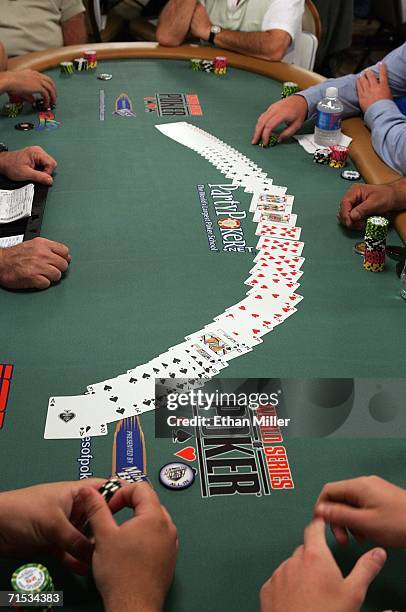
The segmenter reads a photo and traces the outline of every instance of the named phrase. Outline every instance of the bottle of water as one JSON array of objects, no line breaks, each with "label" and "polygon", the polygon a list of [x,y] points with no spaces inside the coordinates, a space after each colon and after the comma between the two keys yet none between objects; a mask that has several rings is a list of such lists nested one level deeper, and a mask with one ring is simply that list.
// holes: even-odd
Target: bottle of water
[{"label": "bottle of water", "polygon": [[341,119],[343,111],[343,105],[338,98],[338,89],[335,87],[328,87],[326,91],[326,97],[321,100],[317,105],[317,113],[314,137],[316,144],[320,145],[324,147],[328,147],[338,143],[341,135]]},{"label": "bottle of water", "polygon": [[405,261],[402,272],[400,278],[400,294],[402,298],[406,300],[406,259]]}]

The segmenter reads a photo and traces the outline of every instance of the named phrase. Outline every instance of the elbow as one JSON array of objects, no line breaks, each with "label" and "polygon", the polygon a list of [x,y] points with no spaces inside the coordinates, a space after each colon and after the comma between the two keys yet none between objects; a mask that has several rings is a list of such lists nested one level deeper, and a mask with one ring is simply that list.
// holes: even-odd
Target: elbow
[{"label": "elbow", "polygon": [[157,41],[160,45],[168,47],[174,47],[179,46],[182,42],[182,40],[174,36],[166,30],[160,27],[158,27],[156,34]]},{"label": "elbow", "polygon": [[287,48],[283,45],[279,45],[281,46],[274,47],[267,52],[266,53],[266,58],[270,61],[278,62],[282,61],[286,53]]}]

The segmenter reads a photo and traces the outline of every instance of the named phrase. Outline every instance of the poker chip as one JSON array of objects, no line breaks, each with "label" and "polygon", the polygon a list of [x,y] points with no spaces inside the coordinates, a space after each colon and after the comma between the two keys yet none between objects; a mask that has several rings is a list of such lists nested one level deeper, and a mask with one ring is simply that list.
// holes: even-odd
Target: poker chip
[{"label": "poker chip", "polygon": [[202,60],[199,58],[191,58],[190,61],[190,65],[192,70],[195,71],[201,71],[202,69]]},{"label": "poker chip", "polygon": [[87,71],[88,69],[88,61],[85,57],[81,57],[73,60],[74,67],[76,71]]},{"label": "poker chip", "polygon": [[22,122],[15,125],[15,129],[22,131],[28,131],[34,129],[34,124],[29,122]]},{"label": "poker chip", "polygon": [[281,97],[282,99],[290,96],[300,91],[299,85],[297,83],[293,82],[284,82],[282,88]]},{"label": "poker chip", "polygon": [[329,166],[333,168],[339,169],[344,167],[346,163],[348,156],[348,147],[340,145],[334,145],[330,147],[330,155]]},{"label": "poker chip", "polygon": [[22,105],[16,103],[12,103],[11,102],[4,104],[1,111],[2,116],[4,116],[10,118],[15,118],[21,113],[22,109]]},{"label": "poker chip", "polygon": [[112,79],[112,74],[105,73],[101,73],[97,75],[97,78],[100,80],[107,81]]},{"label": "poker chip", "polygon": [[378,216],[373,216],[368,218],[366,224],[364,241],[365,245],[364,250],[364,269],[374,272],[379,272],[383,271],[385,263],[386,239],[389,226],[389,222],[386,218]]},{"label": "poker chip", "polygon": [[211,72],[214,70],[213,61],[211,60],[202,60],[201,64],[201,68],[203,72]]},{"label": "poker chip", "polygon": [[264,144],[262,140],[259,144],[259,146],[263,148],[267,148],[275,146],[277,143],[278,145],[279,137],[276,135],[274,134],[270,136],[268,144]]},{"label": "poker chip", "polygon": [[105,484],[100,487],[98,491],[103,497],[107,504],[116,492],[121,488],[121,484],[118,477],[112,477],[107,480]]},{"label": "poker chip", "polygon": [[188,465],[182,462],[171,462],[162,467],[159,472],[159,480],[162,485],[168,489],[175,491],[176,490],[183,490],[188,488],[195,482],[195,471]]},{"label": "poker chip", "polygon": [[343,170],[341,173],[341,177],[346,180],[352,181],[356,181],[360,179],[360,174],[358,171],[350,170]]},{"label": "poker chip", "polygon": [[55,590],[52,578],[47,568],[41,564],[35,563],[29,563],[17,568],[12,575],[11,583],[13,590],[19,593],[39,593],[53,591]]},{"label": "poker chip", "polygon": [[217,75],[223,75],[227,73],[227,69],[228,61],[226,57],[222,56],[216,56],[213,61],[213,65],[214,73]]},{"label": "poker chip", "polygon": [[74,65],[72,61],[64,61],[66,62],[61,62],[59,65],[60,69],[60,73],[63,75],[72,75],[74,72]]},{"label": "poker chip", "polygon": [[365,243],[364,241],[360,241],[354,244],[354,252],[361,255],[364,255],[365,247]]},{"label": "poker chip", "polygon": [[97,66],[97,55],[96,51],[92,50],[85,50],[84,55],[84,59],[86,59],[88,63],[88,69],[95,69]]},{"label": "poker chip", "polygon": [[331,150],[328,148],[319,148],[314,152],[313,157],[313,162],[322,165],[328,165],[330,161],[331,154]]}]

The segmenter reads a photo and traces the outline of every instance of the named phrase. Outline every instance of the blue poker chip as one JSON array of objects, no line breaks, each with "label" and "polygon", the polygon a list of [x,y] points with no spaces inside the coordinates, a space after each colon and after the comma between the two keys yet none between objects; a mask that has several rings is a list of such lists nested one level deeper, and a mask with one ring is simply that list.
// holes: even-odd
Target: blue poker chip
[{"label": "blue poker chip", "polygon": [[352,181],[356,181],[360,179],[360,174],[358,171],[352,170],[343,170],[341,173],[341,177],[346,180]]},{"label": "blue poker chip", "polygon": [[192,467],[182,462],[171,462],[162,467],[159,472],[159,482],[166,488],[173,491],[178,490],[184,490],[190,487],[195,481],[196,474]]}]

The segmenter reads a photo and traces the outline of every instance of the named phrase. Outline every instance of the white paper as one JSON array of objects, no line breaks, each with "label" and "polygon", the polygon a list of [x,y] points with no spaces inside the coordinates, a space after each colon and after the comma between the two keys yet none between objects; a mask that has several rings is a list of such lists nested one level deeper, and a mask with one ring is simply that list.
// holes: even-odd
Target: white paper
[{"label": "white paper", "polygon": [[32,208],[34,193],[34,184],[30,184],[15,190],[0,190],[0,223],[8,223],[30,216]]},{"label": "white paper", "polygon": [[[307,153],[312,154],[318,149],[323,148],[321,145],[315,143],[314,138],[314,134],[293,135],[298,142],[305,150]],[[351,138],[343,134],[341,134],[338,144],[339,145],[348,147],[352,141]]]}]

